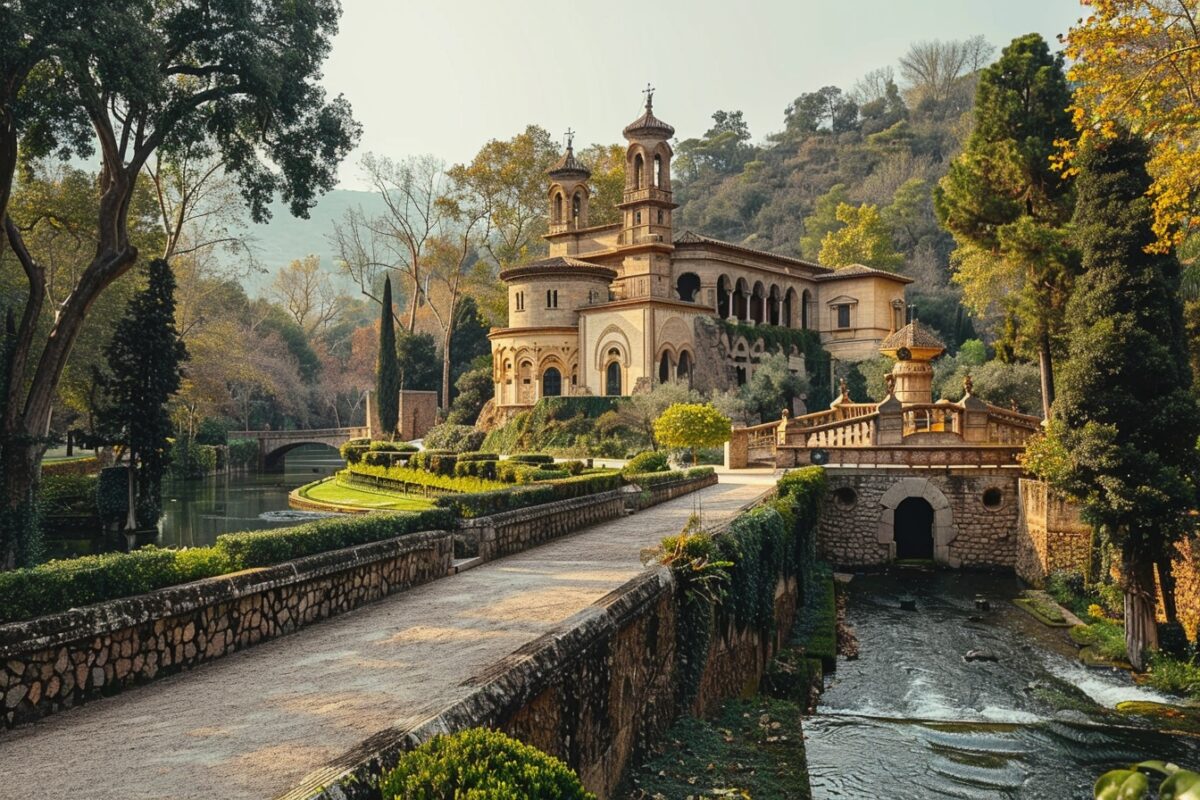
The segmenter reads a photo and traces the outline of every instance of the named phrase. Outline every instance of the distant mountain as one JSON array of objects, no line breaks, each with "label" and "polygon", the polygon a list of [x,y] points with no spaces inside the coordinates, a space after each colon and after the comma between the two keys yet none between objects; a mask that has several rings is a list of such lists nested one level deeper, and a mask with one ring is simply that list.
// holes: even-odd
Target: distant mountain
[{"label": "distant mountain", "polygon": [[[271,207],[272,219],[265,225],[250,225],[249,231],[256,259],[266,272],[253,274],[243,282],[251,295],[258,295],[270,284],[278,270],[292,261],[310,254],[319,255],[323,269],[335,272],[338,255],[336,245],[331,241],[335,222],[339,221],[349,209],[361,206],[368,215],[381,213],[384,209],[382,200],[377,193],[351,190],[335,190],[324,195],[310,213],[309,220],[293,217],[285,204],[277,200]],[[347,289],[353,288],[347,279],[345,283]]]}]

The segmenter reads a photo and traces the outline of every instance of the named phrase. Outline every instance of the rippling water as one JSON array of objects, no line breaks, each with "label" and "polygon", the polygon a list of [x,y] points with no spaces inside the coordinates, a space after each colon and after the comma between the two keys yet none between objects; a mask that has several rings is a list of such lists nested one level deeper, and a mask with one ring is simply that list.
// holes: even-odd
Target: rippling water
[{"label": "rippling water", "polygon": [[[857,661],[839,661],[837,672],[829,679],[818,714],[804,722],[814,798],[886,798],[890,800],[922,800],[926,798],[1090,798],[1093,780],[1105,770],[1148,758],[1164,758],[1188,764],[1200,764],[1200,741],[1186,736],[1158,733],[1110,712],[1120,700],[1167,700],[1134,684],[1125,672],[1085,669],[1074,660],[1074,649],[1062,629],[1046,628],[1008,602],[1020,591],[1015,579],[960,573],[913,573],[856,577],[849,586],[848,619],[860,638],[861,654]],[[990,651],[998,660],[966,662],[962,656],[971,649]],[[916,597],[917,611],[900,611],[898,597]],[[973,600],[978,593],[990,599],[991,611],[976,611]]]}]

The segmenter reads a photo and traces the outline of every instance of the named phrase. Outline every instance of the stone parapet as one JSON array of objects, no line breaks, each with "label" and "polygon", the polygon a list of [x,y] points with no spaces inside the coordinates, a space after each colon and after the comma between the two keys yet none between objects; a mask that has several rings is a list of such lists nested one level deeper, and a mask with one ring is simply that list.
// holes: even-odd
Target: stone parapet
[{"label": "stone parapet", "polygon": [[[653,567],[468,682],[470,693],[417,725],[374,737],[312,775],[280,800],[362,800],[379,797],[373,783],[397,762],[399,755],[438,735],[479,726],[497,728],[565,761],[600,799],[612,797],[628,766],[664,733],[682,710],[678,703],[679,652],[675,642],[681,597],[669,568]],[[732,622],[712,634],[697,698],[690,711],[697,713],[753,689],[794,622],[797,599],[796,581],[780,579],[776,594],[775,629],[764,634],[750,628],[740,632]]]},{"label": "stone parapet", "polygon": [[120,690],[220,658],[235,651],[346,612],[412,586],[445,576],[453,560],[452,534],[442,531],[427,531],[308,557],[270,567],[248,570],[0,627],[0,686],[6,727],[21,724]]},{"label": "stone parapet", "polygon": [[642,510],[719,483],[716,473],[714,473],[693,478],[686,478],[682,480],[664,484],[660,484],[641,491],[637,496],[636,509]]},{"label": "stone parapet", "polygon": [[529,507],[462,521],[459,529],[460,548],[466,548],[470,555],[489,560],[521,551],[596,523],[622,516],[626,511],[626,496],[634,490],[624,487],[616,490]]}]

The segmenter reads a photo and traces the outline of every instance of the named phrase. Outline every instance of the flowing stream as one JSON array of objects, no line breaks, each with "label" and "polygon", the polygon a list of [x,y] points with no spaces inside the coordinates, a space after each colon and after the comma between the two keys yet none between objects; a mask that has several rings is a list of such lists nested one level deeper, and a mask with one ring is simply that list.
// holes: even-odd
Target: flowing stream
[{"label": "flowing stream", "polygon": [[[861,656],[855,661],[840,659],[836,673],[828,678],[818,713],[805,721],[806,743],[814,798],[922,800],[929,798],[1003,798],[1090,799],[1092,783],[1103,771],[1144,759],[1159,758],[1200,767],[1200,739],[1181,734],[1167,734],[1111,710],[1126,699],[1177,702],[1136,685],[1124,671],[1088,669],[1079,664],[1064,631],[1042,625],[1010,602],[1021,590],[1015,578],[956,572],[900,572],[854,577],[848,588],[847,620],[859,637]],[[966,662],[964,655],[972,650],[986,651],[997,659]],[[899,598],[915,598],[916,611],[901,610]],[[976,610],[976,595],[988,598],[991,610]]]}]

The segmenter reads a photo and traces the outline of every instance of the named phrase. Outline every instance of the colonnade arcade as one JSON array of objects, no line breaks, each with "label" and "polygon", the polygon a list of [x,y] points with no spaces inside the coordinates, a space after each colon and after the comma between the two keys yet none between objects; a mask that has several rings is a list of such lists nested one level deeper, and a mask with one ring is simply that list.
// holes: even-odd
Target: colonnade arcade
[{"label": "colonnade arcade", "polygon": [[[816,329],[815,303],[810,289],[797,290],[793,287],[782,287],[778,284],[738,277],[734,279],[722,273],[716,283],[716,305],[718,318],[749,324],[773,325],[797,329]],[[701,298],[701,278],[694,272],[683,272],[676,279],[676,293],[679,299],[689,302],[698,302]]]}]

